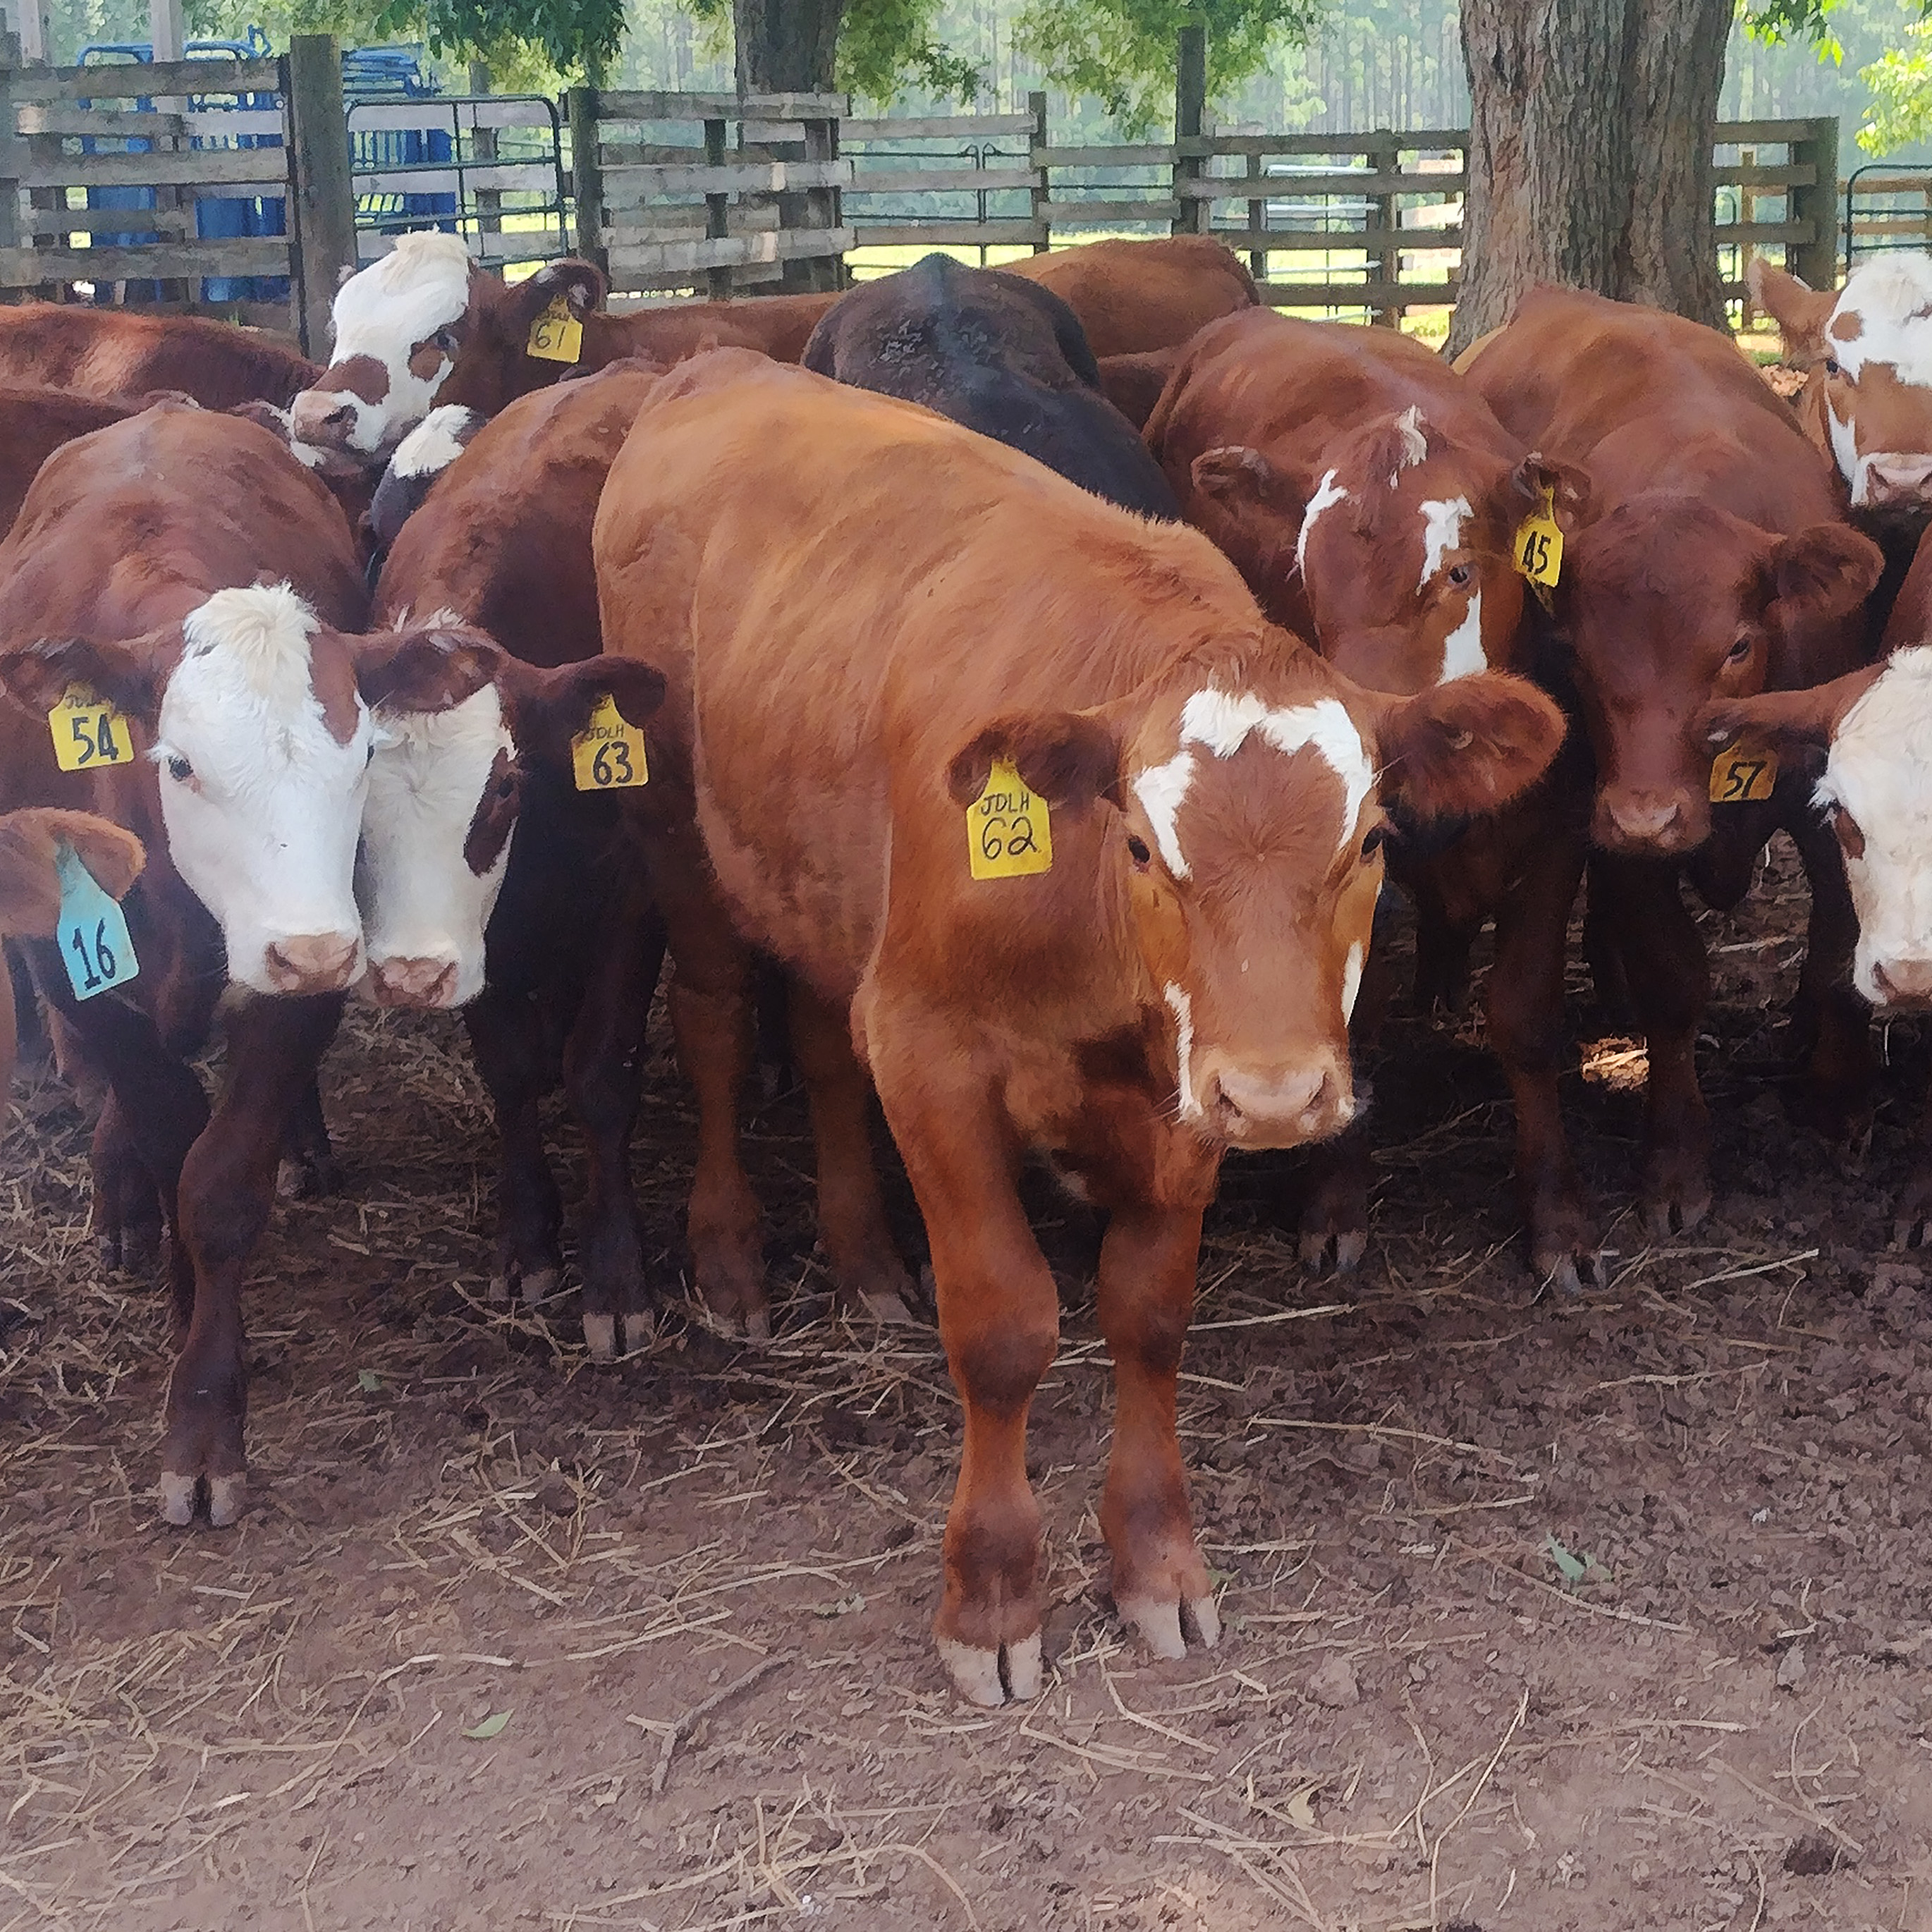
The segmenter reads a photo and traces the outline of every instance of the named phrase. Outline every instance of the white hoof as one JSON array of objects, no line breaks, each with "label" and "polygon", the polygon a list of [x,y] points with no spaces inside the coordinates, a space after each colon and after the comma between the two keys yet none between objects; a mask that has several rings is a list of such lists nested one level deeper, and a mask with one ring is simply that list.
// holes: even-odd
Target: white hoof
[{"label": "white hoof", "polygon": [[1015,1702],[1030,1702],[1040,1694],[1042,1677],[1042,1649],[1041,1634],[1038,1632],[1005,1646],[1007,1684],[1010,1696]]},{"label": "white hoof", "polygon": [[521,1298],[526,1307],[535,1307],[557,1292],[559,1281],[557,1270],[545,1268],[525,1274],[521,1280]]},{"label": "white hoof", "polygon": [[649,1348],[657,1339],[656,1324],[653,1312],[640,1310],[630,1312],[620,1317],[625,1353],[640,1353]]},{"label": "white hoof", "polygon": [[1124,1622],[1137,1631],[1156,1658],[1168,1660],[1184,1658],[1187,1648],[1181,1627],[1179,1605],[1174,1600],[1149,1597],[1124,1598],[1117,1601],[1117,1608]]},{"label": "white hoof", "polygon": [[214,1527],[226,1527],[235,1522],[244,1511],[247,1499],[247,1480],[244,1474],[210,1477],[208,1482],[210,1522]]},{"label": "white hoof", "polygon": [[969,1701],[984,1708],[998,1708],[1010,1700],[1028,1702],[1038,1696],[1042,1684],[1042,1640],[1039,1632],[998,1648],[982,1648],[946,1639],[938,1639],[940,1655],[958,1691]]},{"label": "white hoof", "polygon": [[506,1276],[497,1274],[490,1277],[487,1287],[487,1300],[493,1305],[506,1305],[511,1299],[510,1284]]},{"label": "white hoof", "polygon": [[744,1334],[746,1340],[753,1342],[768,1342],[771,1337],[770,1313],[768,1306],[760,1306],[747,1312],[744,1318]]},{"label": "white hoof", "polygon": [[583,1328],[586,1342],[592,1360],[602,1362],[612,1361],[616,1354],[616,1318],[612,1314],[586,1312],[583,1317]]},{"label": "white hoof", "polygon": [[185,1527],[192,1522],[194,1514],[196,1483],[196,1478],[164,1472],[159,1480],[158,1490],[163,1516],[169,1524]]},{"label": "white hoof", "polygon": [[883,1324],[910,1325],[914,1318],[898,1294],[889,1290],[862,1294],[859,1298],[859,1312],[868,1318]]},{"label": "white hoof", "polygon": [[1211,1594],[1189,1601],[1182,1607],[1183,1632],[1196,1647],[1210,1649],[1217,1646],[1221,1633],[1221,1625],[1216,1601]]}]

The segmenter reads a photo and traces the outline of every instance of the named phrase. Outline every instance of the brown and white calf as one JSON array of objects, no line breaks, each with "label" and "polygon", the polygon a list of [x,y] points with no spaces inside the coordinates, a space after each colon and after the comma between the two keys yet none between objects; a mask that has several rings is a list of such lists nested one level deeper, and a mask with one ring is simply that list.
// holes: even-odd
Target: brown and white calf
[{"label": "brown and white calf", "polygon": [[215,410],[259,400],[284,407],[316,376],[316,366],[273,335],[215,320],[36,302],[0,307],[0,386],[45,386],[104,400],[139,398],[157,392],[173,392]]},{"label": "brown and white calf", "polygon": [[1118,1408],[1100,1516],[1121,1615],[1162,1656],[1217,1640],[1214,1592],[1194,1540],[1175,1426],[1176,1378],[1192,1302],[1202,1217],[1226,1148],[1295,1145],[1338,1131],[1354,1110],[1346,1028],[1381,876],[1384,807],[1400,796],[1419,818],[1488,805],[1532,779],[1561,733],[1556,708],[1520,680],[1478,676],[1406,698],[1362,691],[1264,619],[1234,571],[1197,532],[1147,522],[1089,495],[1014,452],[911,406],[728,350],[672,370],[648,400],[605,488],[594,538],[607,649],[658,664],[669,682],[639,816],[676,964],[671,1012],[700,1104],[700,1174],[690,1216],[701,1282],[763,1301],[752,1196],[734,1158],[733,1108],[748,1053],[743,949],[755,943],[785,963],[801,988],[794,1042],[814,1109],[822,1238],[842,1279],[887,1280],[896,1269],[868,1142],[868,1090],[876,1085],[930,1238],[942,1340],[965,1408],[964,1459],[946,1534],[938,1647],[956,1685],[981,1704],[1036,1695],[1042,1680],[1037,1510],[1025,1474],[1027,1412],[1058,1346],[1057,1291],[1016,1191],[1022,1161],[1042,1152],[1108,1213],[1097,1306],[1115,1366]]}]

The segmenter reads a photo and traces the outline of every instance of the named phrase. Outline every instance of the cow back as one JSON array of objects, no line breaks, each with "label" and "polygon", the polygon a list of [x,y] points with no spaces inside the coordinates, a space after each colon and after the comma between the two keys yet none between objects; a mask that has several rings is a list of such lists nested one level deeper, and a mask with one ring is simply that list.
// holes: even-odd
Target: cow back
[{"label": "cow back", "polygon": [[317,374],[316,367],[289,346],[257,332],[203,318],[135,314],[73,305],[30,303],[0,308],[0,385],[50,386],[97,398],[130,398],[165,389],[192,397],[207,409],[224,410],[252,400],[286,406]]},{"label": "cow back", "polygon": [[1216,317],[1257,304],[1260,298],[1251,274],[1229,250],[1210,236],[1184,236],[1142,240],[1112,238],[1042,254],[1012,264],[1012,270],[1060,296],[1078,316],[1095,356],[1102,358],[1174,347]]}]

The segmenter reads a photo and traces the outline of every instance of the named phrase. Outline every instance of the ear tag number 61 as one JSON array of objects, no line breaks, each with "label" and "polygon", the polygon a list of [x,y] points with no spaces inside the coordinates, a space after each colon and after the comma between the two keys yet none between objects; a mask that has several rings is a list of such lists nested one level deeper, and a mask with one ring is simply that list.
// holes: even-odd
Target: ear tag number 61
[{"label": "ear tag number 61", "polygon": [[138,976],[138,965],[125,918],[120,906],[96,881],[72,848],[63,844],[56,849],[56,868],[61,900],[56,938],[75,998],[82,1001],[132,982]]},{"label": "ear tag number 61", "polygon": [[974,880],[1024,876],[1049,872],[1053,861],[1049,816],[1046,802],[1029,790],[1011,760],[994,760],[981,796],[965,812],[970,874]]},{"label": "ear tag number 61", "polygon": [[580,360],[584,323],[572,311],[567,296],[560,294],[555,296],[532,323],[526,344],[526,353],[532,358],[574,365]]},{"label": "ear tag number 61", "polygon": [[134,754],[129,720],[85,685],[73,684],[51,710],[47,716],[58,766],[62,771],[74,772],[132,763]]}]

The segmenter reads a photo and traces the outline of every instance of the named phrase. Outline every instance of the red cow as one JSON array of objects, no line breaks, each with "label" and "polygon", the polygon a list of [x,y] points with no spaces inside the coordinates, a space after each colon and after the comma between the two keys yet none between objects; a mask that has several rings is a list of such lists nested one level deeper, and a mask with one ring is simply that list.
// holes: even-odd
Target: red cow
[{"label": "red cow", "polygon": [[39,466],[52,451],[74,438],[121,419],[137,405],[44,388],[0,388],[0,537],[10,530]]},{"label": "red cow", "polygon": [[0,386],[44,386],[101,399],[139,398],[155,392],[176,392],[215,410],[259,400],[284,406],[316,377],[316,366],[274,336],[208,319],[146,314],[83,306],[32,302],[0,307]]},{"label": "red cow", "polygon": [[1056,1290],[1016,1192],[1022,1160],[1040,1150],[1112,1216],[1100,1263],[1099,1315],[1116,1367],[1118,1406],[1100,1522],[1113,1551],[1115,1603],[1160,1655],[1217,1639],[1214,1598],[1193,1538],[1174,1424],[1175,1379],[1191,1306],[1199,1230],[1223,1148],[1293,1145],[1338,1131],[1354,1109],[1345,1029],[1379,882],[1384,806],[1400,797],[1419,818],[1488,806],[1534,777],[1561,734],[1556,707],[1519,680],[1472,678],[1407,699],[1363,692],[1264,620],[1234,572],[1197,533],[1120,512],[1010,450],[918,408],[728,351],[673,370],[648,401],[605,488],[594,537],[607,648],[660,663],[670,685],[639,819],[676,962],[672,1017],[700,1103],[700,1174],[690,1219],[701,1284],[725,1312],[763,1302],[753,1202],[730,1148],[735,1090],[748,1055],[742,950],[748,940],[784,961],[802,985],[794,1042],[814,1103],[822,1238],[842,1280],[877,1282],[897,1272],[867,1143],[868,1078],[876,1086],[926,1220],[946,1352],[966,1410],[964,1462],[946,1532],[939,1648],[956,1685],[980,1703],[1037,1694],[1041,1674],[1036,1509],[1024,1472],[1028,1406],[1058,1347]]},{"label": "red cow", "polygon": [[1148,239],[1109,238],[1047,251],[1006,266],[1057,293],[1078,315],[1095,357],[1105,358],[1176,348],[1214,319],[1258,304],[1261,298],[1249,270],[1228,248],[1211,236],[1185,235]]},{"label": "red cow", "polygon": [[[1863,634],[1859,610],[1881,568],[1877,548],[1841,522],[1832,476],[1779,401],[1724,336],[1679,318],[1582,293],[1538,289],[1473,362],[1468,378],[1513,434],[1588,476],[1588,521],[1567,543],[1553,603],[1595,773],[1577,772],[1538,826],[1499,937],[1489,999],[1490,1029],[1516,1100],[1519,1170],[1534,1266],[1574,1286],[1579,1260],[1595,1265],[1595,1238],[1563,1136],[1557,1098],[1565,922],[1588,856],[1598,965],[1625,986],[1649,1045],[1648,1114],[1642,1191],[1646,1222],[1655,1234],[1696,1225],[1708,1206],[1708,1126],[1693,1055],[1708,991],[1704,946],[1678,892],[1678,860],[1712,904],[1731,904],[1748,889],[1755,856],[1775,826],[1790,830],[1804,856],[1814,895],[1804,1006],[1821,1031],[1812,1069],[1826,1115],[1842,1113],[1862,1090],[1864,1026],[1843,982],[1851,928],[1837,844],[1816,824],[1801,774],[1786,770],[1770,797],[1754,802],[1754,781],[1733,772],[1719,787],[1698,716],[1709,700],[1821,683],[1857,664]],[[1738,802],[1712,802],[1726,786]]]}]

